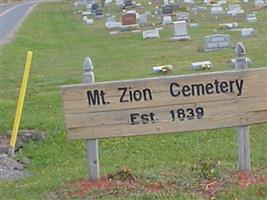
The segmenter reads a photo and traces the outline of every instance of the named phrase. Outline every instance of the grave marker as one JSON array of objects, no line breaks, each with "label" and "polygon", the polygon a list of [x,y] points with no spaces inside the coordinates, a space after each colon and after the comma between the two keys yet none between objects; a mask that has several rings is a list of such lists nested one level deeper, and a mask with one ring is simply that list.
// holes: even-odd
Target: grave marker
[{"label": "grave marker", "polygon": [[241,31],[241,36],[247,37],[256,35],[256,30],[253,28],[243,28],[239,31]]},{"label": "grave marker", "polygon": [[211,51],[218,50],[222,49],[229,48],[230,35],[226,34],[214,34],[216,35],[205,36],[204,52],[205,51]]},{"label": "grave marker", "polygon": [[162,19],[162,25],[172,24],[172,20],[171,16],[163,16]]},{"label": "grave marker", "polygon": [[218,6],[214,7],[211,7],[211,15],[218,15],[225,14],[225,12],[223,8],[224,7]]},{"label": "grave marker", "polygon": [[122,15],[122,25],[124,26],[129,25],[133,25],[137,24],[136,14],[134,13],[128,13],[124,15]]},{"label": "grave marker", "polygon": [[183,21],[190,22],[189,13],[185,12],[180,12],[182,13],[177,13],[176,16],[177,21]]},{"label": "grave marker", "polygon": [[159,31],[158,29],[153,29],[155,30],[147,30],[142,32],[143,38],[144,39],[152,39],[157,38],[155,39],[160,38]]},{"label": "grave marker", "polygon": [[171,40],[188,40],[192,39],[188,36],[187,25],[186,21],[175,21],[177,22],[173,22],[173,33],[174,31],[172,38],[171,36]]},{"label": "grave marker", "polygon": [[172,15],[173,13],[173,7],[171,5],[167,5],[162,7],[162,11],[163,15]]}]

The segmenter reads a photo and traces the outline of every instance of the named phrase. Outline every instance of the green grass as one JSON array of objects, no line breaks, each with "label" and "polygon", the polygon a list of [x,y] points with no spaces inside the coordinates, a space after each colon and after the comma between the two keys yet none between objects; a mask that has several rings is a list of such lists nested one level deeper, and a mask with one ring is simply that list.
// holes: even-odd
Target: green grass
[{"label": "green grass", "polygon": [[[0,131],[4,135],[12,126],[24,65],[26,51],[31,49],[34,53],[32,67],[20,129],[36,129],[46,134],[45,140],[41,142],[28,144],[22,152],[32,160],[28,169],[32,176],[18,181],[0,181],[0,199],[46,199],[49,192],[64,186],[67,182],[87,177],[85,145],[83,141],[71,141],[67,140],[64,124],[63,109],[59,87],[67,84],[81,83],[83,70],[82,66],[84,57],[90,56],[94,64],[96,81],[105,81],[160,76],[153,73],[151,67],[157,65],[172,64],[174,68],[174,74],[187,74],[192,73],[189,66],[192,62],[206,60],[210,60],[214,66],[214,71],[220,71],[232,69],[225,63],[234,56],[234,48],[216,52],[203,53],[197,52],[198,47],[203,47],[204,35],[213,34],[213,29],[218,29],[218,23],[233,22],[230,17],[222,17],[217,20],[208,15],[192,15],[192,21],[199,23],[200,27],[196,29],[188,29],[192,40],[185,42],[172,42],[168,40],[172,32],[172,26],[167,26],[161,33],[161,38],[157,40],[142,40],[140,33],[126,33],[119,35],[109,35],[105,28],[103,20],[96,20],[94,26],[86,26],[78,16],[73,15],[72,6],[67,2],[56,3],[40,4],[28,18],[18,33],[14,41],[1,49],[0,61],[1,66],[0,87],[1,94],[0,117],[1,122]],[[216,168],[216,176],[220,177],[229,172],[237,170],[237,153],[235,129],[231,128],[188,134],[174,134],[140,137],[105,139],[100,140],[100,152],[101,174],[107,174],[115,171],[122,166],[128,166],[138,176],[150,179],[178,181],[183,180],[189,184],[193,184],[195,180],[201,179],[199,172],[191,169],[201,167],[197,164],[202,160],[209,162],[221,162]],[[237,17],[236,21],[243,27],[255,27],[258,32],[256,37],[246,38],[241,38],[239,32],[231,33],[231,44],[232,48],[239,41],[243,42],[246,48],[247,56],[251,58],[253,63],[252,68],[266,67],[267,55],[267,11],[262,11],[257,14],[259,22],[252,24],[245,23],[244,17]],[[259,169],[267,166],[266,154],[267,150],[267,124],[251,126],[250,140],[251,144],[251,162],[254,169]],[[254,186],[242,190],[236,187],[218,194],[218,199],[265,199],[257,192],[262,188],[267,189],[266,186]],[[128,199],[199,199],[200,197],[181,192],[176,194],[132,194]]]}]

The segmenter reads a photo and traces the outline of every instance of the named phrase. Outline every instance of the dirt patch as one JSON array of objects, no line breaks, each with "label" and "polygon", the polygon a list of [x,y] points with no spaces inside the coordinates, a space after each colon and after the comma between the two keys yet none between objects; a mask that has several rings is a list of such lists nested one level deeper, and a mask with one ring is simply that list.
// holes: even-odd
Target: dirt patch
[{"label": "dirt patch", "polygon": [[99,181],[90,181],[85,179],[79,180],[69,183],[66,187],[49,194],[47,199],[70,199],[74,198],[83,199],[97,199],[106,196],[120,197],[127,196],[132,193],[156,193],[169,191],[173,189],[170,184],[171,183],[156,181],[152,182],[145,180],[143,180],[134,175],[128,168],[123,167],[113,174],[109,174],[101,177]]},{"label": "dirt patch", "polygon": [[[211,199],[215,198],[218,193],[222,191],[226,191],[231,188],[237,186],[241,189],[257,184],[262,184],[267,183],[267,177],[264,168],[257,171],[233,172],[227,174],[222,177],[214,178],[206,178],[200,177],[187,185],[181,185],[176,182],[155,180],[143,179],[133,174],[132,171],[125,167],[124,167],[113,174],[109,174],[101,177],[99,181],[91,181],[84,179],[71,182],[64,187],[50,193],[49,199],[71,199],[75,198],[82,199],[99,199],[110,196],[117,197],[128,197],[132,194],[143,193],[156,193],[164,194],[175,193],[182,191],[195,197]],[[262,196],[267,192],[264,188],[260,188],[257,192]],[[51,194],[53,194],[53,198],[51,198]]]},{"label": "dirt patch", "polygon": [[250,171],[246,171],[242,172],[237,172],[233,174],[233,176],[235,180],[236,185],[237,185],[241,188],[245,188],[255,184],[262,184],[267,183],[267,177],[262,175],[258,175]]},{"label": "dirt patch", "polygon": [[[39,141],[43,140],[44,137],[43,134],[42,134],[35,130],[20,130],[18,133],[17,141],[16,143],[15,152],[24,147],[25,145],[26,144],[31,141]],[[8,154],[9,144],[11,135],[11,131],[10,130],[7,134],[1,135],[0,136],[0,154]]]}]

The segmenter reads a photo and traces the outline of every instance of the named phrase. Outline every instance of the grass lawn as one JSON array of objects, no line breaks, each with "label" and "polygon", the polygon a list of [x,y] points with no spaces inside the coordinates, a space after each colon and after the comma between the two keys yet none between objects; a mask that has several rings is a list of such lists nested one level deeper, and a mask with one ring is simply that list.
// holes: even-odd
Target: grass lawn
[{"label": "grass lawn", "polygon": [[[199,23],[199,28],[195,29],[189,28],[190,41],[180,42],[172,42],[168,40],[172,32],[172,27],[167,25],[161,33],[161,38],[157,40],[143,40],[140,33],[125,33],[118,35],[110,35],[104,27],[104,20],[95,20],[95,24],[91,26],[86,26],[79,16],[73,14],[73,6],[67,1],[55,3],[43,3],[36,7],[33,13],[29,16],[11,44],[5,46],[1,49],[0,62],[0,100],[0,134],[6,134],[12,127],[23,69],[27,50],[32,50],[34,55],[20,129],[34,129],[45,133],[45,141],[27,144],[22,153],[32,160],[27,169],[32,176],[16,181],[0,181],[0,199],[53,199],[53,194],[63,190],[69,182],[87,178],[85,141],[69,141],[64,127],[63,108],[60,92],[60,86],[70,84],[81,83],[83,70],[82,66],[84,57],[90,56],[93,62],[96,81],[118,80],[161,76],[152,72],[152,66],[170,64],[174,66],[174,74],[188,74],[192,73],[190,66],[192,62],[210,60],[214,65],[213,71],[222,71],[232,69],[226,64],[229,59],[234,58],[234,48],[221,51],[204,53],[196,50],[204,45],[204,36],[214,34],[213,30],[218,28],[219,23],[233,22],[232,18],[225,16],[217,19],[207,14],[191,15],[193,22]],[[237,170],[237,158],[236,133],[234,128],[230,128],[189,134],[173,134],[139,137],[104,139],[99,140],[101,175],[113,173],[125,165],[138,177],[145,180],[170,182],[176,187],[176,191],[156,193],[135,192],[119,196],[119,199],[207,199],[211,197],[199,194],[198,189],[199,183],[209,178],[224,178]],[[267,10],[262,10],[257,13],[258,23],[249,24],[245,21],[244,16],[234,18],[242,27],[253,27],[257,29],[256,37],[242,38],[239,32],[231,32],[231,47],[241,40],[246,47],[247,55],[253,61],[252,68],[267,67]],[[267,176],[267,124],[251,126],[250,131],[251,153],[251,163],[255,172]],[[249,187],[241,188],[234,184],[225,184],[224,189],[214,195],[216,199],[250,199],[267,199],[267,184],[255,185]],[[107,8],[106,12],[119,12],[116,8]],[[106,195],[102,199],[113,199],[115,195]],[[249,10],[252,5],[244,5],[245,10]]]}]

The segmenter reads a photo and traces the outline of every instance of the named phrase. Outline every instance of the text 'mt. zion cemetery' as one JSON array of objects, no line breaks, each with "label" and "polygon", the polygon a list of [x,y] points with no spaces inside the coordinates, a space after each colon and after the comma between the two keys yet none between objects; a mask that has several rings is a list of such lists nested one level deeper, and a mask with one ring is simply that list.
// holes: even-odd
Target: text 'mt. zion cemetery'
[{"label": "text 'mt. zion cemetery'", "polygon": [[[66,123],[70,139],[86,139],[87,143],[89,170],[92,179],[99,179],[98,145],[96,140],[100,138],[184,132],[230,127],[239,127],[237,130],[239,162],[239,169],[250,169],[249,130],[247,125],[252,124],[267,122],[267,91],[266,84],[267,68],[247,69],[252,63],[251,59],[245,56],[244,46],[239,43],[236,47],[236,58],[231,59],[229,64],[239,70],[211,73],[206,73],[155,78],[95,83],[91,65],[88,73],[84,73],[84,84],[63,86],[62,90]],[[193,21],[190,15],[202,14],[215,20],[227,16],[232,22],[218,24],[216,30],[207,30],[202,46],[198,48],[198,52],[205,53],[221,50],[230,49],[233,32],[240,32],[240,36],[244,39],[257,36],[257,30],[251,27],[256,22],[258,13],[250,10],[243,10],[238,0],[204,0],[202,4],[193,0],[186,0],[179,2],[172,0],[156,0],[145,2],[137,2],[129,0],[116,0],[115,4],[120,12],[115,15],[110,7],[114,2],[110,0],[100,1],[106,5],[101,6],[95,1],[91,0],[75,1],[74,6],[79,9],[79,5],[85,6],[86,10],[79,10],[75,13],[80,15],[87,26],[94,27],[94,20],[104,19],[106,29],[110,38],[125,34],[139,34],[143,40],[158,40],[165,37],[169,42],[185,42],[191,41],[190,31],[199,29],[203,24]],[[191,71],[213,69],[212,61],[206,60],[191,63]],[[173,69],[173,65],[151,66],[154,72],[165,72]],[[244,15],[247,14],[243,21],[247,22],[249,27],[244,27],[235,21],[237,17]],[[266,1],[255,0],[253,4],[257,10],[267,5]],[[172,33],[168,35],[161,33],[172,26]],[[251,5],[247,0],[243,0],[242,5]],[[92,64],[89,57],[88,63]]]},{"label": "text 'mt. zion cemetery'", "polygon": [[161,133],[189,131],[238,126],[251,124],[265,122],[267,118],[267,93],[266,84],[267,70],[263,68],[249,70],[220,72],[195,75],[188,75],[158,78],[122,81],[102,83],[96,83],[92,85],[83,85],[65,86],[63,89],[63,94],[67,127],[72,139],[91,138],[99,138],[121,136],[140,135]]}]

